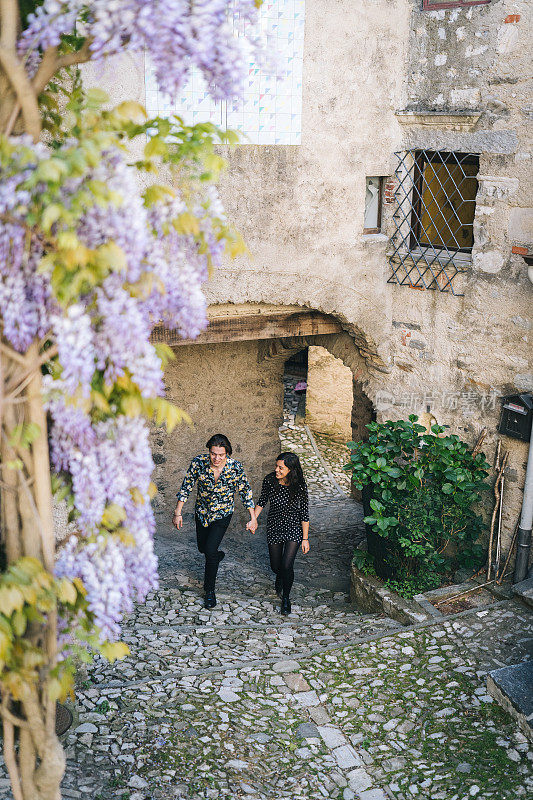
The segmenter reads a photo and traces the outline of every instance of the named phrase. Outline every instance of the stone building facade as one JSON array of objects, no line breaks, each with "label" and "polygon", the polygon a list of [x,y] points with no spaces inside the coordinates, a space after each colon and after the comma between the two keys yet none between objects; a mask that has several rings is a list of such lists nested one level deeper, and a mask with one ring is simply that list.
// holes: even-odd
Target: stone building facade
[{"label": "stone building facade", "polygon": [[[306,0],[301,145],[241,145],[228,154],[230,164],[221,188],[228,213],[243,233],[253,257],[229,262],[206,285],[207,296],[214,309],[220,304],[235,304],[236,310],[274,304],[280,311],[290,305],[322,312],[338,322],[344,333],[322,343],[352,369],[357,393],[381,420],[426,412],[472,443],[486,426],[485,449],[490,461],[499,435],[500,397],[518,391],[533,391],[533,369],[531,365],[533,193],[531,181],[531,87],[527,80],[532,5],[524,0],[493,0],[475,4],[431,0],[373,0],[373,2]],[[180,429],[168,441],[159,438],[156,453],[165,460],[167,493],[179,481],[189,456],[202,449],[207,433],[223,428],[236,437],[256,485],[277,447],[277,426],[281,418],[282,354],[291,355],[299,343],[273,336],[264,340],[191,345],[176,348],[177,358],[168,369],[169,394],[193,415],[195,430]],[[417,211],[413,199],[405,196],[401,175],[417,169],[448,170],[454,183],[457,167],[435,167],[431,153],[469,155],[472,242],[448,260],[449,273],[421,278],[411,239],[420,235],[420,215],[435,215],[435,207]],[[504,447],[510,451],[503,519],[508,544],[520,508],[528,444],[505,438]],[[145,100],[143,65],[128,63],[111,88],[116,99],[134,95]],[[381,178],[382,204],[379,225],[364,229],[367,177]],[[432,227],[450,227],[454,201]],[[404,233],[418,213],[419,231]],[[403,248],[395,250],[392,234],[403,236]]]}]

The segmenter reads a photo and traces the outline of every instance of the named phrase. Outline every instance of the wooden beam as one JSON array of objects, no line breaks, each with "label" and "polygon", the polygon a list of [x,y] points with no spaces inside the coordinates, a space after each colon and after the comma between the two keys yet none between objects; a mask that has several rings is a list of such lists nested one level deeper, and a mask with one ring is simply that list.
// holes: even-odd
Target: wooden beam
[{"label": "wooden beam", "polygon": [[152,342],[164,342],[172,346],[179,346],[195,344],[211,344],[216,343],[316,335],[342,332],[342,327],[334,317],[312,310],[304,310],[287,314],[279,313],[263,313],[252,315],[229,315],[211,318],[208,327],[194,340],[181,338],[176,330],[169,330],[161,326],[155,326],[151,336]]}]

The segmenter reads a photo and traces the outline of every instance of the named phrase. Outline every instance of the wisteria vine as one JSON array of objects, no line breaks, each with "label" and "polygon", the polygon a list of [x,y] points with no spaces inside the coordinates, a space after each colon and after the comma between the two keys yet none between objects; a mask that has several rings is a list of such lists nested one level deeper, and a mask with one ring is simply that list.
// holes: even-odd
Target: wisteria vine
[{"label": "wisteria vine", "polygon": [[[19,53],[26,58],[39,47],[43,50],[60,44],[62,35],[74,33],[78,29],[88,41],[92,58],[98,60],[125,50],[141,52],[145,50],[150,54],[160,89],[174,96],[182,86],[191,67],[196,67],[202,72],[211,95],[216,99],[226,99],[239,94],[251,55],[257,61],[264,57],[264,42],[259,34],[258,9],[261,3],[254,0],[142,0],[92,0],[45,0],[28,18],[28,25],[19,40]],[[38,67],[34,59],[30,59],[33,71]]]},{"label": "wisteria vine", "polygon": [[[60,494],[70,503],[77,530],[60,550],[56,566],[56,576],[82,579],[89,609],[102,641],[118,639],[122,617],[157,584],[157,563],[153,548],[152,463],[146,417],[175,424],[179,412],[163,399],[162,348],[152,344],[149,336],[158,322],[177,330],[184,337],[196,337],[206,324],[206,302],[201,288],[210,267],[219,265],[225,248],[238,242],[227,224],[224,211],[203,160],[208,152],[211,165],[220,161],[212,149],[218,133],[211,125],[199,126],[200,132],[164,120],[144,121],[137,105],[126,103],[111,112],[102,110],[105,98],[79,90],[67,107],[73,120],[68,128],[57,129],[54,149],[23,136],[0,137],[0,316],[4,338],[23,354],[37,338],[57,348],[44,381],[46,407],[52,420],[49,437],[51,460]],[[29,16],[17,46],[29,76],[33,75],[46,48],[61,47],[71,34],[81,38],[77,45],[90,47],[91,58],[100,59],[125,50],[147,50],[153,60],[161,89],[175,94],[193,65],[202,71],[213,98],[229,98],[239,90],[250,50],[259,48],[257,3],[252,0],[114,0],[80,1],[46,0]],[[190,175],[185,192],[180,185],[139,189],[136,170],[153,171],[156,162]],[[143,160],[130,165],[127,141],[140,135],[148,137]],[[247,26],[247,36],[236,38],[234,30]]]}]

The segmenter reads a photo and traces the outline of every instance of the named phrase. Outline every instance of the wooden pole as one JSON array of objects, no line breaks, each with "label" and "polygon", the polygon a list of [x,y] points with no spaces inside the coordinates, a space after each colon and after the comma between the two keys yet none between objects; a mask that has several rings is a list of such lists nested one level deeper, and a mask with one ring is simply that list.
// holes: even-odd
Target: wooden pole
[{"label": "wooden pole", "polygon": [[494,535],[494,530],[497,513],[498,515],[501,499],[500,484],[503,476],[508,456],[508,451],[504,456],[500,465],[500,442],[499,440],[496,457],[497,469],[497,474],[494,486],[495,504],[491,520],[490,532],[488,550],[487,572],[486,577],[487,581],[490,580],[490,575],[492,567],[492,554]]},{"label": "wooden pole", "polygon": [[499,576],[496,581],[497,585],[501,585],[505,573],[506,573],[517,538],[518,529],[520,520],[520,516],[515,525],[514,531],[508,553],[504,566]]}]

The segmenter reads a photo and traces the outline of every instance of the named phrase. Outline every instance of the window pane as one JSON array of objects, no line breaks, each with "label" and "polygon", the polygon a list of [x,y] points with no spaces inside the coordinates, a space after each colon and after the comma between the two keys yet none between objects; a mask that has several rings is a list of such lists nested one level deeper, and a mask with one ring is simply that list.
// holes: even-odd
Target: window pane
[{"label": "window pane", "polygon": [[379,215],[380,193],[380,177],[368,177],[366,180],[366,193],[365,204],[364,227],[366,229],[375,229],[379,228]]},{"label": "window pane", "polygon": [[424,163],[422,183],[422,199],[420,213],[420,244],[463,250],[471,250],[473,243],[473,223],[475,212],[475,201],[477,190],[477,179],[478,165],[474,163],[432,162]]}]

